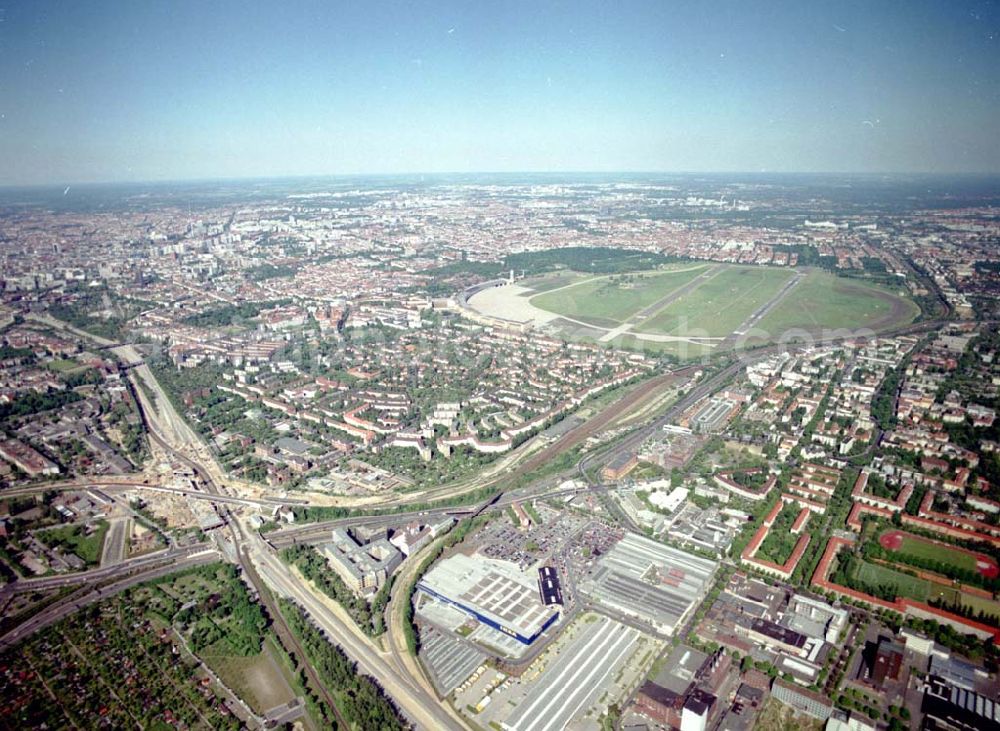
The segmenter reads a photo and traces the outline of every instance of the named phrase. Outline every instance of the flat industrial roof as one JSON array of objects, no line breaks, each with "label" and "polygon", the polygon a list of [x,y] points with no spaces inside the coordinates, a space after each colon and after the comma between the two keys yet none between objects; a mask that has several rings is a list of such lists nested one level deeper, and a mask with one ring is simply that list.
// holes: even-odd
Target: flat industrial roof
[{"label": "flat industrial roof", "polygon": [[709,588],[717,567],[717,562],[704,559],[635,534],[628,534],[601,558],[593,578],[584,587],[588,594],[595,600],[633,615],[639,615],[672,629]]},{"label": "flat industrial roof", "polygon": [[671,691],[678,695],[683,695],[692,684],[698,671],[708,659],[709,655],[694,648],[683,645],[674,649],[668,658],[660,672],[654,679],[654,683]]},{"label": "flat industrial roof", "polygon": [[528,637],[535,635],[553,615],[558,613],[558,608],[546,607],[540,601],[536,572],[529,575],[510,562],[474,555],[457,554],[438,562],[419,583],[435,593],[462,605]]}]

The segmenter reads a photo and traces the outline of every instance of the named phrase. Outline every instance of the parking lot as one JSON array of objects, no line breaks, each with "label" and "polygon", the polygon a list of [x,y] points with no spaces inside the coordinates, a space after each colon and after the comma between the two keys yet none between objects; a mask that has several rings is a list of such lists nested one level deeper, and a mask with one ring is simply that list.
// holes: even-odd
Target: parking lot
[{"label": "parking lot", "polygon": [[581,528],[586,524],[587,520],[568,512],[553,510],[543,505],[537,505],[535,509],[542,521],[540,525],[534,523],[527,530],[515,526],[508,520],[495,520],[476,537],[480,552],[489,557],[512,561],[524,569],[554,553]]},{"label": "parking lot", "polygon": [[661,643],[635,629],[603,616],[588,613],[580,618],[518,678],[508,678],[489,691],[489,677],[455,697],[459,709],[480,708],[472,717],[482,728],[497,725],[516,731],[553,731],[566,728],[598,730],[600,717],[609,705],[622,699],[639,681]]}]

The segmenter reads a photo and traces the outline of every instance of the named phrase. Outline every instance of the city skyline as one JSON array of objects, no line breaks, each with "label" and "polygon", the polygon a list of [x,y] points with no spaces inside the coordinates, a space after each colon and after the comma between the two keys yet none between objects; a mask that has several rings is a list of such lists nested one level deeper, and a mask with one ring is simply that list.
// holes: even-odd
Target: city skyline
[{"label": "city skyline", "polygon": [[146,4],[63,7],[56,3],[13,4],[0,13],[0,70],[6,79],[0,111],[0,186],[341,175],[497,172],[685,172],[988,173],[1000,170],[1000,148],[992,131],[1000,112],[1000,84],[996,78],[998,14],[995,4],[925,2],[892,9],[855,3],[697,6],[635,3],[614,11],[597,4],[468,8],[458,5],[388,5],[361,9],[305,3],[287,11],[261,5]]}]

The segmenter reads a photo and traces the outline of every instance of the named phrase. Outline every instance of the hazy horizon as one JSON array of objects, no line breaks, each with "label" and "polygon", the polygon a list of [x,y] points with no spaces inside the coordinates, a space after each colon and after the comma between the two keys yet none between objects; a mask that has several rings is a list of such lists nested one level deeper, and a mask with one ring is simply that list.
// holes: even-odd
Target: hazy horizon
[{"label": "hazy horizon", "polygon": [[58,190],[105,187],[235,184],[338,181],[343,183],[394,179],[408,183],[429,182],[435,179],[452,178],[467,178],[470,182],[478,178],[497,176],[515,179],[519,176],[561,178],[603,178],[606,184],[625,178],[677,177],[690,178],[701,176],[708,178],[727,178],[736,183],[741,178],[830,178],[899,181],[910,179],[944,180],[953,179],[989,179],[1000,178],[1000,170],[939,172],[919,170],[907,171],[856,171],[822,170],[809,171],[795,170],[780,171],[758,170],[568,170],[539,170],[397,171],[243,175],[178,178],[173,177],[140,179],[64,180],[33,183],[0,183],[0,191],[35,190]]},{"label": "hazy horizon", "polygon": [[1000,10],[994,3],[925,1],[892,6],[858,2],[693,3],[633,2],[619,8],[596,2],[478,6],[459,3],[354,5],[306,2],[280,7],[262,3],[15,3],[0,10],[0,186],[329,176],[552,172],[667,173],[996,174],[1000,169],[996,119],[1000,119]]}]

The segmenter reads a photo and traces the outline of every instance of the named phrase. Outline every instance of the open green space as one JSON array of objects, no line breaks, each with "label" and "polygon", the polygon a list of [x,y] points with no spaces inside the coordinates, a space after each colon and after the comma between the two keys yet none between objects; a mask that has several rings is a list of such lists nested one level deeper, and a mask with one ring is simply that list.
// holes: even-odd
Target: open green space
[{"label": "open green space", "polygon": [[862,554],[868,560],[880,561],[928,572],[942,578],[943,581],[952,581],[994,592],[1000,585],[1000,581],[989,571],[980,570],[978,556],[942,541],[933,541],[911,533],[889,529],[884,522],[876,523],[870,521],[866,529],[870,538],[862,542]]},{"label": "open green space", "polygon": [[17,682],[0,683],[0,729],[51,728],[192,728],[237,729],[244,724],[222,708],[223,691],[212,684],[202,685],[204,673],[196,659],[177,649],[176,630],[197,651],[198,623],[205,619],[226,630],[214,640],[230,654],[238,654],[237,645],[248,649],[225,669],[230,688],[261,693],[254,699],[263,705],[279,695],[262,683],[272,684],[291,698],[276,662],[269,660],[274,669],[259,664],[259,657],[269,657],[260,640],[267,635],[259,606],[252,601],[234,566],[215,564],[165,576],[103,599],[96,607],[77,612],[0,653],[0,667],[11,669],[6,679],[17,677]]},{"label": "open green space", "polygon": [[1000,602],[973,594],[964,592],[959,592],[960,603],[976,614],[982,613],[984,619],[991,616],[994,624],[1000,617]]},{"label": "open green space", "polygon": [[58,547],[63,553],[71,553],[76,555],[89,565],[96,565],[100,560],[104,539],[108,529],[108,522],[101,520],[90,526],[82,524],[73,524],[40,530],[35,533],[36,538],[47,545],[54,548]]},{"label": "open green space", "polygon": [[894,554],[905,554],[923,559],[942,562],[957,569],[968,571],[977,571],[976,559],[971,555],[942,544],[922,540],[904,533],[901,546],[897,551],[891,552],[890,557]]},{"label": "open green space", "polygon": [[525,296],[531,296],[584,281],[590,279],[589,276],[580,274],[573,272],[563,272],[557,274],[540,277],[535,277],[518,282],[519,285],[529,290],[531,294],[525,293]]},{"label": "open green space", "polygon": [[886,590],[881,595],[888,599],[889,595],[908,598],[917,601],[926,603],[930,597],[931,593],[930,582],[920,578],[877,564],[860,561],[856,567],[855,578],[866,587],[881,587]]},{"label": "open green space", "polygon": [[[988,596],[980,596],[971,587],[977,587],[992,591],[993,580],[983,577],[978,569],[975,557],[951,546],[922,539],[917,536],[888,527],[884,522],[870,522],[866,525],[862,538],[860,556],[844,555],[839,561],[835,581],[856,589],[891,601],[898,596],[929,603],[977,619],[994,622],[1000,618],[1000,603]],[[899,549],[888,549],[882,545],[883,536],[890,531],[901,536]],[[910,574],[922,571],[932,578],[925,579]]]},{"label": "open green space", "polygon": [[[850,582],[853,588],[877,595],[884,599],[891,600],[898,596],[922,602],[935,604],[944,608],[961,611],[964,606],[962,613],[983,619],[1000,618],[1000,602],[949,586],[898,571],[884,565],[861,561],[856,564],[854,572],[855,581]],[[877,587],[881,591],[874,591]]]},{"label": "open green space", "polygon": [[[757,344],[779,339],[791,330],[819,334],[830,331],[867,329],[881,331],[911,323],[920,313],[918,305],[893,288],[820,270],[798,270],[801,279],[789,289],[784,289],[797,274],[793,269],[774,267],[686,263],[668,269],[591,277],[576,281],[565,277],[531,280],[531,305],[593,327],[585,337],[576,332],[575,339],[599,340],[602,334],[627,322],[633,327],[613,340],[614,346],[694,357],[717,351],[721,339],[750,326],[748,341]],[[717,339],[714,343],[671,341],[659,342],[644,337],[692,335]]]},{"label": "open green space", "polygon": [[670,304],[653,317],[645,321],[638,330],[642,332],[686,335],[694,332],[713,337],[724,337],[736,330],[757,310],[769,302],[793,276],[793,272],[786,269],[758,267],[730,267],[706,279],[693,290]]},{"label": "open green space", "polygon": [[788,330],[799,329],[814,331],[818,329],[865,328],[880,330],[912,322],[919,314],[919,307],[910,300],[885,287],[840,277],[824,271],[813,271],[754,326],[777,339]]},{"label": "open green space", "polygon": [[70,373],[76,371],[85,369],[85,366],[72,359],[60,358],[62,359],[55,359],[46,363],[46,367],[51,370],[58,373]]},{"label": "open green space", "polygon": [[532,304],[546,310],[601,326],[613,326],[623,322],[689,282],[705,270],[708,265],[687,265],[677,269],[648,273],[619,274],[594,278],[562,288],[546,292],[532,298]]},{"label": "open green space", "polygon": [[713,345],[705,343],[681,341],[669,341],[663,342],[641,339],[635,335],[627,333],[614,338],[611,342],[613,347],[629,350],[645,351],[650,354],[667,354],[685,360],[712,354],[717,349]]},{"label": "open green space", "polygon": [[757,556],[782,566],[790,558],[800,536],[791,532],[791,528],[802,509],[796,502],[790,502],[784,506],[775,519],[764,540],[757,551]]},{"label": "open green space", "polygon": [[257,714],[263,714],[269,710],[292,700],[295,694],[282,672],[277,659],[271,642],[265,642],[261,652],[251,656],[237,656],[225,654],[212,654],[212,647],[201,653],[201,658],[218,676],[222,682],[248,704]]}]

